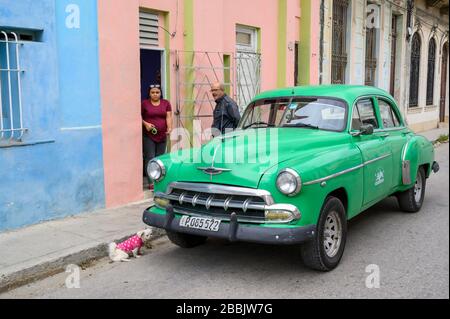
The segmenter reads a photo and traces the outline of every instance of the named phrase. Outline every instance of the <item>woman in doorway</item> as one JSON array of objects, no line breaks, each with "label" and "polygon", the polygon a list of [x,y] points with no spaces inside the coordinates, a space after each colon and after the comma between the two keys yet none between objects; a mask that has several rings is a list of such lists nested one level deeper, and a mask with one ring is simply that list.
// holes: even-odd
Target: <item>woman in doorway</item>
[{"label": "woman in doorway", "polygon": [[[172,109],[169,101],[161,98],[161,86],[158,84],[154,84],[149,86],[149,98],[141,102],[141,112],[143,128],[143,139],[144,161],[144,170],[146,173],[148,162],[155,157],[165,153],[167,144],[167,135],[170,135],[172,128]],[[150,185],[149,188],[153,190],[153,182],[148,176]]]}]

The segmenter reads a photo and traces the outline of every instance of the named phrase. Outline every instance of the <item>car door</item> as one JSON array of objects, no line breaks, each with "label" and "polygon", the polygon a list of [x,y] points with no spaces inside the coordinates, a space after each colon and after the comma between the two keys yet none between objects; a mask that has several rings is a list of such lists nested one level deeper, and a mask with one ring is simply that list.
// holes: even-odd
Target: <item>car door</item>
[{"label": "car door", "polygon": [[377,103],[381,119],[382,129],[379,133],[385,135],[385,141],[389,143],[391,148],[392,154],[391,160],[392,164],[392,175],[393,189],[402,184],[402,151],[407,139],[408,130],[405,125],[401,121],[401,117],[398,115],[396,106],[394,108],[393,102],[383,97],[377,97]]},{"label": "car door", "polygon": [[[359,149],[362,155],[363,183],[363,207],[367,207],[389,195],[392,187],[392,154],[390,145],[386,140],[386,134],[381,130],[379,118],[375,106],[373,97],[365,97],[359,99],[355,104],[352,111],[352,125],[351,130],[353,142]],[[373,134],[363,135],[358,134],[360,126],[370,124],[375,128]]]}]

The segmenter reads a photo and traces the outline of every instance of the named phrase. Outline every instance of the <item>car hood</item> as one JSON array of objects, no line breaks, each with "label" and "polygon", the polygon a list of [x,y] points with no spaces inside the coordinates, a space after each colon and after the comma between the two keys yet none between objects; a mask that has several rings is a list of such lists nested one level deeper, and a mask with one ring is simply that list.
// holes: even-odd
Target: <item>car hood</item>
[{"label": "car hood", "polygon": [[282,169],[282,163],[295,157],[300,161],[305,158],[309,159],[317,154],[322,147],[343,143],[347,138],[346,134],[305,128],[260,128],[236,131],[216,138],[199,149],[191,149],[188,158],[179,159],[180,165],[177,172],[176,181],[215,183],[257,188],[261,178],[266,171],[278,165]]}]

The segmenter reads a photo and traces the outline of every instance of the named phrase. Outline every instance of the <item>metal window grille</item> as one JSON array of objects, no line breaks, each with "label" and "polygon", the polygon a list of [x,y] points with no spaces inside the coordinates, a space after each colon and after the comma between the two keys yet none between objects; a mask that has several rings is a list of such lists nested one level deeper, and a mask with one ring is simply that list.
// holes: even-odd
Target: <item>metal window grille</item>
[{"label": "metal window grille", "polygon": [[19,38],[17,34],[13,32],[0,31],[0,141],[8,140],[11,141],[20,141],[26,130],[23,126],[22,108],[21,87],[21,71],[19,49],[22,44],[19,42]]},{"label": "metal window grille", "polygon": [[411,55],[410,85],[409,107],[413,107],[418,106],[419,79],[420,63],[421,54],[420,56],[421,44],[421,40],[419,34],[415,33],[412,40]]},{"label": "metal window grille", "polygon": [[254,28],[242,26],[238,25],[236,29],[236,60],[235,64],[236,68],[236,101],[241,111],[242,111],[253,98],[260,90],[260,79],[261,55],[257,51],[257,30]]},{"label": "metal window grille", "polygon": [[[216,82],[222,82],[231,97],[236,98],[234,55],[233,53],[225,52],[187,51],[175,51],[176,60],[175,64],[176,76],[176,103],[175,118],[177,127],[181,127],[186,128],[195,121],[199,121],[203,131],[211,127],[215,102],[210,92],[211,85]],[[192,142],[188,135],[185,137],[193,147]],[[227,56],[229,61],[224,61]]]},{"label": "metal window grille", "polygon": [[[260,76],[261,60],[261,55],[257,53],[237,51],[237,53],[225,52],[185,51],[177,51],[173,52],[176,57],[175,70],[176,68],[176,105],[175,116],[177,127],[186,127],[195,120],[200,121],[201,128],[204,130],[210,128],[213,118],[213,112],[216,104],[210,92],[211,83],[219,82],[223,83],[230,96],[241,106],[247,105],[254,96],[259,93],[261,80]],[[189,140],[186,135],[186,140]]]},{"label": "metal window grille", "polygon": [[331,81],[334,84],[341,84],[345,83],[345,72],[347,64],[346,38],[347,24],[347,18],[348,0],[333,0],[333,27],[332,50],[332,62],[331,66],[332,70]]},{"label": "metal window grille", "polygon": [[246,52],[238,51],[236,55],[236,73],[237,77],[236,82],[236,101],[242,111],[250,102],[260,91],[260,86],[261,78],[260,74],[261,64],[261,55],[258,53]]},{"label": "metal window grille", "polygon": [[144,12],[141,11],[139,14],[140,46],[147,46],[158,47],[159,43],[158,24],[159,25],[158,15],[156,14]]},{"label": "metal window grille", "polygon": [[391,60],[390,81],[390,93],[393,97],[394,96],[395,86],[395,71],[396,67],[397,41],[398,32],[397,31],[397,27],[398,17],[395,15],[392,16],[391,35]]},{"label": "metal window grille", "polygon": [[376,49],[376,28],[366,28],[366,45],[365,68],[365,85],[374,86],[375,84],[375,79],[377,66]]},{"label": "metal window grille", "polygon": [[427,105],[431,105],[433,104],[434,86],[435,64],[436,56],[436,44],[434,39],[432,38],[429,43],[428,58],[427,84],[426,103]]}]

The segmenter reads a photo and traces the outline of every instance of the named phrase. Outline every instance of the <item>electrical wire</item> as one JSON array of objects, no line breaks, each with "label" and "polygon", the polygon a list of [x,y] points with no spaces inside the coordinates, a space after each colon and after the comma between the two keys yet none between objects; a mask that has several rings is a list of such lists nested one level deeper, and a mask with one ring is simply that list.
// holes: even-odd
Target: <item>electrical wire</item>
[{"label": "electrical wire", "polygon": [[178,20],[179,4],[179,0],[176,0],[176,13],[175,24],[175,28],[174,32],[171,32],[166,29],[163,27],[159,25],[157,26],[166,32],[173,38],[176,36],[177,32]]}]

